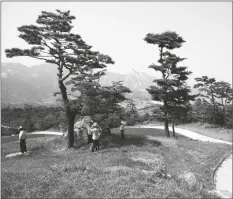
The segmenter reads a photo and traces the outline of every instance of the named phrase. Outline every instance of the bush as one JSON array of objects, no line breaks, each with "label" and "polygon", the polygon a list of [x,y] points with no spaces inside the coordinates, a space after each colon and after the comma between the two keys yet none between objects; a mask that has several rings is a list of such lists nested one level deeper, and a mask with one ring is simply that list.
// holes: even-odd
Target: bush
[{"label": "bush", "polygon": [[115,128],[119,127],[120,123],[120,119],[119,116],[110,116],[107,120],[107,124],[109,127],[110,128]]},{"label": "bush", "polygon": [[134,126],[136,124],[136,120],[133,118],[126,118],[126,122],[128,126]]},{"label": "bush", "polygon": [[10,127],[18,127],[22,125],[25,129],[29,132],[37,130],[45,130],[49,128],[56,127],[57,129],[60,123],[64,122],[63,109],[60,107],[54,107],[36,106],[26,105],[26,108],[6,108],[2,109],[2,124],[5,125],[9,125],[9,117],[10,119]]},{"label": "bush", "polygon": [[19,130],[16,128],[8,128],[1,126],[1,136],[10,136],[14,134],[19,134]]}]

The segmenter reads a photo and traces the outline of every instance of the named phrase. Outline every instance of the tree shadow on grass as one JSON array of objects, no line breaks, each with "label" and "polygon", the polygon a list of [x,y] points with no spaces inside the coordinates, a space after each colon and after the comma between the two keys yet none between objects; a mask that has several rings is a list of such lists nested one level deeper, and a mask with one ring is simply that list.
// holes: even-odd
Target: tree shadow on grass
[{"label": "tree shadow on grass", "polygon": [[[160,129],[153,129],[137,128],[133,128],[131,129],[127,129],[125,132],[125,137],[122,141],[121,138],[120,133],[115,129],[112,134],[112,139],[111,143],[107,142],[108,143],[103,143],[101,148],[105,149],[106,148],[117,148],[125,146],[133,145],[141,147],[146,145],[150,145],[153,147],[158,147],[162,145],[162,143],[155,137],[166,137],[164,131]],[[155,138],[151,140],[146,137],[148,136],[152,136]]]},{"label": "tree shadow on grass", "polygon": [[[166,137],[164,130],[160,129],[139,128],[130,128],[125,130],[125,136],[124,140],[121,140],[121,137],[118,129],[113,129],[112,132],[111,142],[109,141],[104,140],[100,139],[100,151],[101,149],[114,148],[120,148],[120,147],[133,145],[141,147],[147,145],[149,145],[153,147],[158,147],[162,145],[160,141],[155,138],[158,137]],[[74,149],[88,150],[91,144],[87,144],[87,141],[81,141],[81,140],[76,143]],[[149,139],[145,136],[152,136],[156,139]]]},{"label": "tree shadow on grass", "polygon": [[[161,142],[155,139],[156,140],[147,140],[145,136],[141,136],[135,135],[136,136],[131,135],[127,135],[124,140],[121,140],[121,137],[118,135],[113,134],[112,136],[111,143],[110,141],[100,140],[100,148],[99,150],[110,148],[118,148],[126,146],[134,145],[140,147],[150,144],[152,147],[157,147],[161,146]],[[84,150],[91,150],[89,149],[91,145],[91,144],[86,143],[88,142],[80,141],[82,142],[77,142],[73,148],[75,149]]]},{"label": "tree shadow on grass", "polygon": [[119,135],[113,135],[112,138],[112,145],[110,147],[118,146],[122,146],[133,145],[141,147],[142,146],[150,144],[151,145],[154,147],[156,147],[161,146],[161,142],[155,139],[153,140],[148,140],[145,136],[133,135],[126,135],[124,139],[122,141],[121,138]]}]

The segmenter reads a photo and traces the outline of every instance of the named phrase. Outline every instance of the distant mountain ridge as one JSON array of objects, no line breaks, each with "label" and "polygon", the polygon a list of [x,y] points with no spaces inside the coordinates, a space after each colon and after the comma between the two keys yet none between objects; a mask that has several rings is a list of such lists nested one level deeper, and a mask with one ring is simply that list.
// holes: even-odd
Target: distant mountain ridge
[{"label": "distant mountain ridge", "polygon": [[[1,66],[1,96],[2,108],[7,104],[23,104],[27,103],[34,104],[38,103],[43,104],[50,104],[55,103],[55,99],[52,93],[59,91],[57,80],[57,70],[56,65],[47,64],[37,65],[30,67],[28,67],[19,63],[3,63]],[[136,100],[150,100],[150,95],[147,93],[146,88],[151,85],[155,77],[149,75],[145,73],[133,70],[130,72],[125,74],[121,74],[114,72],[107,72],[100,80],[101,85],[110,85],[112,81],[123,81],[124,85],[130,88],[132,92],[126,97]]]}]

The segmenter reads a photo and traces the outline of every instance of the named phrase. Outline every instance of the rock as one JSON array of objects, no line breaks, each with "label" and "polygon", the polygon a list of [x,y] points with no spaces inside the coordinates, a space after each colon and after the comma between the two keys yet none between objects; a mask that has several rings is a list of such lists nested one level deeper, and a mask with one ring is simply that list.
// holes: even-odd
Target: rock
[{"label": "rock", "polygon": [[[80,119],[82,120],[77,121],[74,125],[74,140],[76,140],[82,138],[86,138],[87,136],[87,128],[89,125],[90,120],[91,122],[91,118],[88,116],[84,116],[84,117]],[[64,135],[65,139],[66,138],[68,134],[67,130]]]},{"label": "rock", "polygon": [[169,174],[164,172],[158,171],[160,172],[157,172],[153,175],[156,177],[168,179],[171,179],[173,177]]},{"label": "rock", "polygon": [[166,177],[167,179],[171,179],[172,177],[173,176],[167,173]]},{"label": "rock", "polygon": [[[87,139],[87,131],[90,121],[92,120],[91,117],[87,116],[84,116],[78,121],[74,124],[74,140],[77,140],[81,138],[86,139]],[[104,141],[105,139],[109,142],[111,142],[112,136],[110,128],[106,127],[102,127],[101,138],[102,140],[104,137]],[[65,139],[67,136],[67,132],[68,134],[67,130],[64,135]],[[100,126],[104,126],[104,124],[99,124]]]},{"label": "rock", "polygon": [[179,179],[184,182],[185,182],[190,186],[188,187],[192,187],[196,185],[196,177],[194,173],[190,172],[186,172],[184,173],[179,175],[178,178]]}]

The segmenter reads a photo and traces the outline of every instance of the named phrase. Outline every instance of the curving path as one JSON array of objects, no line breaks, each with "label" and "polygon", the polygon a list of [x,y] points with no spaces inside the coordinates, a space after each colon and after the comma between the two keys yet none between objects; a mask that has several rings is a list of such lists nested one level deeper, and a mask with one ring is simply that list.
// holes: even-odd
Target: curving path
[{"label": "curving path", "polygon": [[[212,138],[199,134],[189,130],[179,128],[175,128],[176,135],[177,134],[184,135],[182,136],[188,137],[195,140],[203,141],[217,143],[222,143],[230,145],[232,145],[232,143],[230,142],[225,141]],[[145,128],[151,128],[164,129],[164,126],[159,126],[147,125],[149,126],[145,125],[140,125],[136,127]],[[169,127],[169,130],[172,131],[172,129],[173,128]]]},{"label": "curving path", "polygon": [[[63,133],[59,132],[42,131],[41,131],[39,132],[37,132],[27,133],[27,137],[28,139],[33,138],[41,137],[45,136],[43,137],[54,135],[54,136],[63,135]],[[13,135],[11,136],[2,136],[1,139],[1,144],[4,144],[10,142],[17,141],[18,139],[18,135]]]},{"label": "curving path", "polygon": [[61,132],[54,132],[56,131],[52,132],[53,131],[49,132],[51,131],[42,131],[38,132],[34,132],[29,134],[36,135],[63,135],[63,133]]},{"label": "curving path", "polygon": [[216,193],[223,198],[232,198],[232,154],[226,158],[217,170],[215,176],[216,189]]},{"label": "curving path", "polygon": [[[53,136],[60,136],[64,134],[60,132],[43,131],[39,131],[41,132],[37,132],[27,133],[27,139],[34,138],[42,137]],[[11,142],[18,141],[18,135],[14,135],[10,136],[5,136],[1,137],[1,144],[5,144]],[[27,155],[31,153],[30,152],[29,150],[28,152],[23,154],[20,152],[19,152],[8,154],[4,157],[9,158],[10,158],[23,155]]]},{"label": "curving path", "polygon": [[[216,171],[214,178],[216,186],[216,191],[213,192],[217,193],[220,197],[225,198],[232,198],[232,153],[230,156],[226,158],[218,168]],[[230,142],[220,140],[201,135],[197,133],[188,130],[177,128],[175,128],[177,134],[179,134],[188,137],[192,139],[201,141],[217,143],[221,143],[231,145],[233,144]],[[164,128],[164,126],[148,125],[140,125],[136,127],[145,128],[165,129]],[[169,128],[170,132],[171,131],[173,129]]]}]

